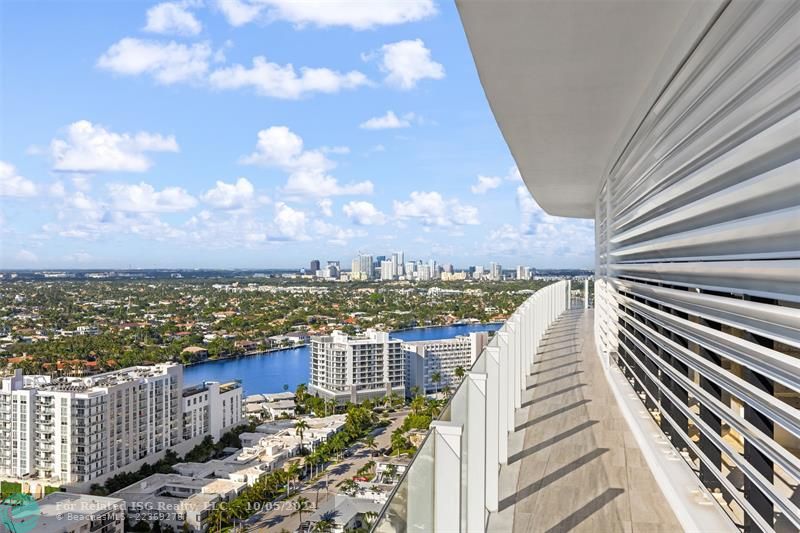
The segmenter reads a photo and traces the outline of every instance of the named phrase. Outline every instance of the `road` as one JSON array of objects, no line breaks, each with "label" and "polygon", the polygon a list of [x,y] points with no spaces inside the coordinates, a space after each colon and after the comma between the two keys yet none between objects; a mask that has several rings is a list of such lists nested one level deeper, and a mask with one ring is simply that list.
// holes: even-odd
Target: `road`
[{"label": "road", "polygon": [[[307,520],[319,506],[323,505],[333,494],[339,492],[338,484],[346,479],[352,478],[360,468],[370,460],[379,460],[371,456],[371,450],[365,448],[362,443],[358,442],[349,448],[353,455],[328,467],[325,474],[318,480],[302,486],[300,494],[311,502],[312,510],[307,514],[303,512],[303,521]],[[293,532],[300,526],[300,517],[297,515],[291,516],[294,511],[293,501],[298,495],[294,495],[288,501],[278,502],[269,509],[260,511],[247,520],[242,531],[251,532],[273,532],[286,531]],[[393,413],[388,414],[391,424],[374,432],[377,449],[390,447],[390,440],[392,432],[401,425],[408,412],[407,408]]]}]

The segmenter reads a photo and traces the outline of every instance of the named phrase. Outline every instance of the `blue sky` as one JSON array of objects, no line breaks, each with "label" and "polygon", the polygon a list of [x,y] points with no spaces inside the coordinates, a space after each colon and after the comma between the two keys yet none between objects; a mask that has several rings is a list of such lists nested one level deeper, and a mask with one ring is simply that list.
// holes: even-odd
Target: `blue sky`
[{"label": "blue sky", "polygon": [[461,266],[499,261],[505,266],[590,267],[594,261],[592,222],[551,217],[538,207],[525,189],[484,97],[455,7],[449,2],[414,0],[362,2],[331,0],[188,0],[172,2],[47,2],[13,1],[0,3],[0,75],[0,268],[301,267],[313,258],[342,260],[346,265],[359,250],[381,256],[403,249],[407,258],[433,259]]}]

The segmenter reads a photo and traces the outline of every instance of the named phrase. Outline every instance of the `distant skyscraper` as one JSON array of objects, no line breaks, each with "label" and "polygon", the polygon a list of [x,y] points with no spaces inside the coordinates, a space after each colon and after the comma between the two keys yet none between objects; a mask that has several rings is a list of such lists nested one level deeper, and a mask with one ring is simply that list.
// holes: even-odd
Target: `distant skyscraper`
[{"label": "distant skyscraper", "polygon": [[381,280],[389,281],[394,279],[394,275],[395,269],[393,260],[385,260],[381,262]]},{"label": "distant skyscraper", "polygon": [[375,269],[373,260],[373,256],[369,255],[363,255],[363,254],[359,256],[359,271],[363,279],[373,279],[375,276]]},{"label": "distant skyscraper", "polygon": [[315,259],[310,262],[310,272],[312,275],[316,273],[320,268],[320,261],[316,259]]},{"label": "distant skyscraper", "polygon": [[502,279],[502,267],[500,264],[493,262],[490,263],[489,273],[491,280],[497,281]]},{"label": "distant skyscraper", "polygon": [[477,280],[482,278],[484,273],[484,268],[482,265],[478,265],[474,267],[473,274],[473,278]]}]

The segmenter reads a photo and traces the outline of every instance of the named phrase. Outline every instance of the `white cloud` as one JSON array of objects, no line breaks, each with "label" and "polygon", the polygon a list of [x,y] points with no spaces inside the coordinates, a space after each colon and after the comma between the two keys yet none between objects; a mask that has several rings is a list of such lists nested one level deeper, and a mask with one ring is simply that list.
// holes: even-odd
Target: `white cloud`
[{"label": "white cloud", "polygon": [[184,189],[179,187],[167,187],[158,192],[151,184],[141,182],[137,184],[110,184],[108,188],[112,207],[118,211],[123,212],[144,213],[173,212],[184,211],[193,207],[197,204],[197,200]]},{"label": "white cloud", "polygon": [[313,228],[317,236],[326,239],[327,243],[338,245],[346,245],[350,239],[361,238],[366,236],[366,231],[349,228],[345,228],[319,220],[313,220]]},{"label": "white cloud", "polygon": [[290,174],[282,191],[289,195],[319,197],[325,197],[337,195],[349,195],[372,194],[373,184],[369,181],[340,185],[338,180],[327,173],[336,165],[320,150],[306,150],[301,137],[284,126],[274,126],[258,132],[258,140],[255,152],[242,158],[242,163],[278,167]]},{"label": "white cloud", "polygon": [[64,185],[62,181],[57,181],[48,186],[47,192],[50,196],[57,197],[64,197],[66,194],[66,190]]},{"label": "white cloud", "polygon": [[485,247],[490,253],[500,253],[518,256],[522,250],[539,255],[544,261],[562,262],[565,257],[577,258],[589,264],[594,256],[594,226],[592,220],[566,218],[549,215],[537,204],[524,185],[519,185],[516,190],[517,203],[520,213],[520,221],[518,225],[506,224],[495,229],[489,235]]},{"label": "white cloud", "polygon": [[374,0],[354,2],[350,0],[299,1],[295,0],[218,0],[218,6],[232,25],[239,26],[253,21],[261,17],[266,20],[281,20],[290,22],[298,26],[313,25],[319,27],[346,26],[356,30],[363,30],[386,25],[394,25],[421,20],[437,14],[437,10],[433,0]]},{"label": "white cloud", "polygon": [[477,194],[484,194],[490,190],[498,188],[501,184],[503,180],[501,177],[490,177],[478,175],[476,184],[472,185],[471,188],[472,193]]},{"label": "white cloud", "polygon": [[396,115],[391,109],[385,115],[377,117],[373,117],[360,124],[359,127],[363,129],[377,130],[382,129],[393,129],[411,127],[411,121],[415,117],[414,113],[407,113],[401,118]]},{"label": "white cloud", "polygon": [[115,171],[144,172],[150,168],[152,162],[145,156],[145,152],[177,152],[179,148],[174,136],[164,136],[160,134],[141,132],[135,134],[111,132],[103,127],[82,119],[67,126],[66,139],[54,139],[50,145],[50,151],[54,161],[53,169],[57,171],[74,172],[92,172]]},{"label": "white cloud", "polygon": [[308,236],[306,232],[306,216],[304,212],[292,208],[284,203],[280,202],[275,205],[274,221],[280,238],[287,240],[307,240]]},{"label": "white cloud", "polygon": [[383,45],[380,50],[382,56],[379,67],[386,75],[385,80],[387,84],[403,90],[413,89],[421,79],[441,79],[445,77],[445,70],[442,64],[432,60],[430,51],[421,39],[399,41],[394,43]]},{"label": "white cloud", "polygon": [[188,9],[188,8],[197,6],[198,2],[188,1],[178,2],[166,2],[155,5],[147,10],[147,21],[144,31],[165,34],[174,34],[188,36],[196,35],[202,31],[202,25]]},{"label": "white cloud", "polygon": [[241,177],[233,183],[228,183],[221,181],[216,181],[215,187],[205,192],[202,196],[202,200],[213,207],[220,209],[232,210],[235,209],[244,209],[265,203],[266,198],[257,198],[253,184],[247,178]]},{"label": "white cloud", "polygon": [[15,259],[20,262],[24,264],[35,263],[39,260],[36,254],[26,249],[23,249],[18,251],[15,255]]},{"label": "white cloud", "polygon": [[386,216],[371,203],[364,201],[351,201],[343,206],[343,212],[348,218],[356,224],[365,226],[372,225],[380,225],[386,223]]},{"label": "white cloud", "polygon": [[260,15],[264,7],[263,5],[252,3],[247,0],[217,0],[217,6],[231,25],[237,27],[253,21]]},{"label": "white cloud", "polygon": [[322,214],[327,217],[333,217],[333,211],[332,206],[333,204],[331,200],[327,198],[322,198],[317,204]]},{"label": "white cloud", "polygon": [[17,197],[29,197],[37,195],[37,186],[31,181],[18,174],[14,166],[4,161],[0,161],[0,196]]},{"label": "white cloud", "polygon": [[479,223],[478,218],[478,210],[473,206],[462,204],[458,199],[445,199],[439,192],[421,192],[415,191],[410,194],[410,199],[404,202],[400,201],[394,201],[394,211],[396,216],[402,219],[419,219],[424,225],[433,226],[474,225]]},{"label": "white cloud", "polygon": [[119,74],[131,76],[149,74],[159,83],[167,85],[179,82],[200,81],[206,76],[212,51],[209,43],[197,43],[189,45],[181,44],[171,41],[167,43],[127,37],[112,45],[97,61],[97,67]]},{"label": "white cloud", "polygon": [[258,56],[252,59],[252,67],[248,68],[239,64],[214,71],[209,78],[210,85],[217,89],[235,89],[251,87],[260,95],[286,99],[297,99],[312,93],[335,93],[345,89],[353,89],[368,84],[368,79],[363,73],[356,71],[342,73],[326,68],[301,67],[298,73],[292,64],[280,65],[269,61],[263,56]]}]

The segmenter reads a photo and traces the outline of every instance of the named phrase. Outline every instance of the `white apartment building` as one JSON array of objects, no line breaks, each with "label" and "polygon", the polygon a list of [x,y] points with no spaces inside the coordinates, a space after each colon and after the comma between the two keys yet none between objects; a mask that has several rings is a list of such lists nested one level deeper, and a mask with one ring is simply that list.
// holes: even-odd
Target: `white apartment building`
[{"label": "white apartment building", "polygon": [[489,269],[489,275],[491,280],[496,281],[502,280],[502,266],[499,264],[491,261]]},{"label": "white apartment building", "polygon": [[[65,484],[82,484],[123,471],[129,466],[180,444],[187,438],[208,434],[218,438],[225,430],[238,424],[242,417],[242,393],[239,383],[213,384],[205,391],[183,396],[183,367],[177,364],[165,363],[152,366],[138,366],[86,377],[24,376],[20,370],[0,380],[0,476],[37,478]],[[182,416],[189,396],[193,399],[188,419]]]},{"label": "white apartment building", "polygon": [[395,277],[395,263],[391,260],[385,260],[381,262],[381,281],[392,281]]},{"label": "white apartment building", "polygon": [[[487,332],[475,332],[468,335],[447,339],[407,342],[402,344],[406,359],[406,386],[409,391],[416,386],[424,394],[437,392],[447,387],[454,387],[459,381],[455,373],[456,369],[461,366],[467,372],[488,343],[489,336]],[[441,379],[438,383],[434,382],[433,376],[438,373]]]},{"label": "white apartment building", "polygon": [[311,377],[309,387],[309,393],[327,398],[356,403],[366,398],[381,397],[391,393],[404,394],[404,356],[400,340],[390,339],[388,333],[369,329],[363,336],[351,337],[341,331],[335,331],[329,336],[314,336],[311,340]]},{"label": "white apartment building", "polygon": [[243,419],[242,406],[242,388],[240,382],[234,381],[223,383],[211,381],[183,389],[182,394],[183,414],[183,439],[188,440],[199,436],[210,435],[216,440],[220,438],[222,434],[241,424]]}]

